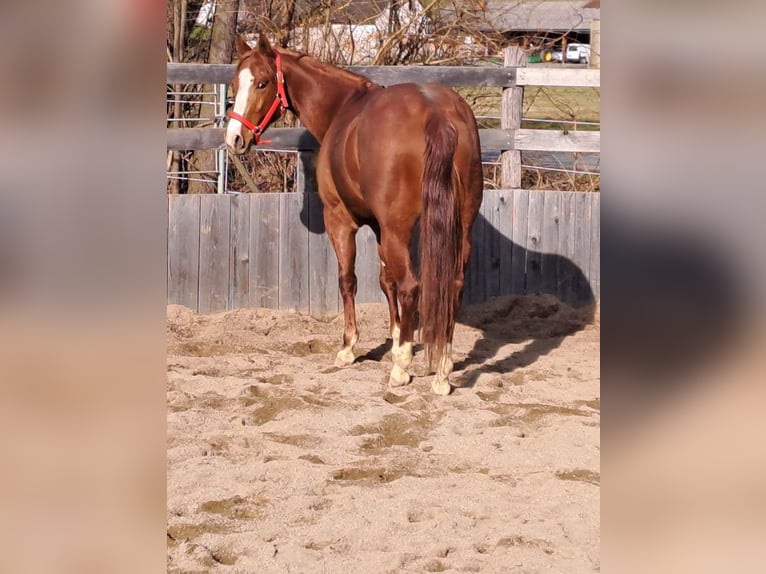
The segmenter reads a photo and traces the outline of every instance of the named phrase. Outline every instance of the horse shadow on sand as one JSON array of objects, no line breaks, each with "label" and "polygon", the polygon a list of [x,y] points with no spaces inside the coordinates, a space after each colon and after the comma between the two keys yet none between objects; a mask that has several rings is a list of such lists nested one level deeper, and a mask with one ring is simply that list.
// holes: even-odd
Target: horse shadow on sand
[{"label": "horse shadow on sand", "polygon": [[[493,245],[493,255],[481,254],[488,259],[485,264],[498,276],[511,270],[501,270],[501,262],[510,259],[507,255],[512,254],[515,261],[524,261],[525,276],[494,285],[490,299],[474,286],[483,283],[470,276],[474,270],[470,265],[466,276],[463,302],[457,323],[480,330],[481,334],[465,358],[456,360],[451,384],[459,388],[473,387],[480,376],[485,373],[508,374],[519,368],[530,365],[561,345],[562,341],[593,322],[597,306],[595,296],[588,279],[581,268],[565,257],[537,252],[518,245],[497,230],[480,214],[475,224],[484,238],[484,245]],[[307,193],[300,219],[312,234],[322,234],[326,231],[320,217],[309,217],[309,202]],[[368,361],[380,361],[392,347],[389,339],[357,358],[356,362]],[[413,236],[413,246],[418,244],[418,229]],[[413,259],[417,267],[417,248],[413,248]],[[414,375],[426,375],[415,367]],[[415,353],[423,349],[420,345],[415,345]]]}]

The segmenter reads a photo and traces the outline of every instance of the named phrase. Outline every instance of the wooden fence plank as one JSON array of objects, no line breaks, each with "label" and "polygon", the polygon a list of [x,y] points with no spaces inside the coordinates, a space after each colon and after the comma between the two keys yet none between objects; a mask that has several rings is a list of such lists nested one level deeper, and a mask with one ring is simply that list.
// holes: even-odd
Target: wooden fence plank
[{"label": "wooden fence plank", "polygon": [[[470,86],[505,87],[514,85],[516,70],[511,68],[464,66],[348,66],[348,70],[366,77],[375,82],[386,86],[400,83],[415,82],[433,82],[451,86]],[[203,84],[210,83],[230,83],[236,71],[236,65],[229,65],[177,63],[167,63],[166,79],[168,84],[183,83]]]},{"label": "wooden fence plank", "polygon": [[279,309],[302,312],[309,312],[309,273],[308,238],[307,219],[305,224],[300,220],[304,207],[304,199],[303,194],[297,193],[278,193],[280,201],[279,226],[280,230],[279,251]]},{"label": "wooden fence plank", "polygon": [[323,318],[337,314],[339,310],[338,268],[337,258],[324,228],[322,203],[317,193],[307,193],[309,216],[309,267],[310,271],[309,288],[309,313],[316,318]]},{"label": "wooden fence plank", "polygon": [[513,190],[498,190],[491,192],[498,196],[496,218],[493,224],[493,235],[497,243],[499,277],[498,294],[502,295],[512,293],[513,254],[514,250],[512,241],[514,220],[514,198],[515,194]]},{"label": "wooden fence plank", "polygon": [[236,70],[236,64],[204,64],[182,63],[167,63],[166,74],[167,83],[171,84],[182,83],[202,84],[219,83],[228,83],[232,81]]},{"label": "wooden fence plank", "polygon": [[592,201],[589,193],[577,193],[575,197],[574,248],[574,254],[571,260],[576,266],[582,277],[588,278],[591,254],[591,245],[590,236],[592,232],[591,226],[592,222],[591,206]]},{"label": "wooden fence plank", "polygon": [[166,130],[166,148],[169,150],[194,150],[215,149],[222,148],[225,143],[225,128],[170,128]]},{"label": "wooden fence plank", "polygon": [[460,66],[351,66],[346,68],[353,72],[366,77],[375,82],[385,86],[403,83],[437,83],[450,86],[508,87],[514,85],[516,74],[515,68]]},{"label": "wooden fence plank", "polygon": [[543,218],[542,229],[539,245],[540,250],[543,255],[541,259],[542,270],[541,292],[557,295],[558,287],[558,259],[557,255],[560,237],[561,199],[561,194],[544,192]]},{"label": "wooden fence plank", "polygon": [[[510,87],[531,85],[536,86],[565,87],[600,87],[600,69],[540,67],[484,67],[462,66],[351,66],[346,69],[384,85],[411,82],[435,82],[450,86]],[[185,83],[198,84],[231,83],[236,69],[236,65],[229,65],[177,63],[167,63],[166,80],[168,84]]]},{"label": "wooden fence plank", "polygon": [[[168,150],[186,150],[219,149],[224,147],[225,128],[172,128],[166,130],[166,146]],[[304,128],[270,128],[265,132],[263,137],[273,143],[258,145],[258,151],[311,151],[319,149],[319,145],[315,138]],[[482,151],[494,151],[508,149],[514,149],[514,130],[484,128],[479,130],[480,142]],[[521,144],[538,145],[539,137],[533,133],[522,136]],[[575,146],[576,142],[564,139],[562,145]],[[544,131],[546,130],[519,130],[527,132]],[[545,142],[551,141],[556,142],[556,138],[548,138]]]},{"label": "wooden fence plank", "polygon": [[577,299],[576,289],[577,285],[577,268],[572,261],[575,252],[574,248],[575,230],[575,192],[559,192],[561,196],[561,209],[559,231],[559,240],[556,253],[560,255],[557,272],[558,278],[557,295],[562,301],[573,302]]},{"label": "wooden fence plank", "polygon": [[542,264],[543,258],[541,251],[541,241],[543,230],[545,192],[532,189],[529,193],[529,201],[526,244],[527,251],[526,264],[526,293],[531,294],[540,293],[544,285]]},{"label": "wooden fence plank", "polygon": [[530,191],[518,189],[513,191],[512,244],[511,293],[523,294],[527,292],[526,278],[527,260],[528,249],[527,248],[527,235]]},{"label": "wooden fence plank", "polygon": [[591,201],[591,221],[590,246],[589,275],[588,275],[589,281],[593,289],[593,295],[596,300],[600,300],[600,201],[601,193],[590,193],[589,198]]},{"label": "wooden fence plank", "polygon": [[[481,150],[485,152],[508,150],[576,152],[589,152],[596,153],[600,151],[600,131],[577,131],[526,129],[505,129],[483,128],[479,130]],[[186,150],[219,149],[224,146],[224,128],[173,128],[166,130],[166,144],[168,150]],[[258,151],[294,151],[298,150],[309,151],[319,149],[319,145],[313,136],[303,128],[271,128],[265,132],[264,138],[270,139],[273,143],[258,145]]]},{"label": "wooden fence plank", "polygon": [[375,234],[369,226],[365,226],[359,229],[356,238],[357,251],[356,262],[357,288],[357,301],[361,303],[384,302],[385,296],[380,288],[379,279],[380,263]]},{"label": "wooden fence plank", "polygon": [[[225,144],[225,128],[206,127],[204,128],[172,128],[166,130],[166,146],[168,150],[183,150],[222,149]],[[267,144],[260,144],[257,149],[261,151],[276,151],[315,150],[319,149],[319,145],[315,138],[304,128],[269,128],[264,134],[263,138],[272,142]]]},{"label": "wooden fence plank", "polygon": [[230,280],[229,309],[247,308],[250,304],[249,287],[249,273],[250,259],[249,255],[250,243],[250,210],[251,194],[239,194],[231,197],[231,216],[230,269],[229,274]]},{"label": "wooden fence plank", "polygon": [[513,149],[529,151],[587,152],[600,153],[600,131],[574,131],[531,129],[517,129],[514,135],[513,142]]},{"label": "wooden fence plank", "polygon": [[482,241],[484,248],[484,260],[480,263],[484,280],[484,298],[488,299],[500,295],[500,260],[501,240],[497,228],[499,223],[500,196],[495,189],[484,193],[480,216],[485,219],[484,228],[484,235]]},{"label": "wooden fence plank", "polygon": [[229,292],[230,246],[230,196],[215,194],[203,194],[201,198],[200,215],[199,295],[198,306],[198,313],[212,313],[228,309]]},{"label": "wooden fence plank", "polygon": [[534,67],[527,67],[516,69],[516,85],[548,86],[553,87],[600,87],[600,70],[596,69],[568,68]]},{"label": "wooden fence plank", "polygon": [[514,149],[514,130],[501,129],[482,128],[478,130],[480,139],[481,151],[485,152],[490,151],[497,151]]},{"label": "wooden fence plank", "polygon": [[250,230],[249,253],[250,266],[249,273],[249,286],[250,306],[276,309],[279,305],[279,267],[280,223],[279,194],[252,194],[250,198]]},{"label": "wooden fence plank", "polygon": [[184,305],[197,312],[198,306],[199,265],[200,195],[189,196],[171,195],[167,197],[169,202],[168,217],[168,303]]},{"label": "wooden fence plank", "polygon": [[486,287],[484,274],[487,254],[487,247],[484,242],[486,230],[488,226],[487,217],[485,210],[489,207],[483,201],[480,212],[472,228],[472,254],[466,274],[464,286],[463,303],[468,305],[478,303],[485,300]]}]

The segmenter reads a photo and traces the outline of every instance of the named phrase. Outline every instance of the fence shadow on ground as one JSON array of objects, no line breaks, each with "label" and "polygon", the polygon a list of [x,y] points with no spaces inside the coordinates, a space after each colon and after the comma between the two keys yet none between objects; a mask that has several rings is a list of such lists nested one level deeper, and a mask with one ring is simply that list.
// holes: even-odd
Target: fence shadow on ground
[{"label": "fence shadow on ground", "polygon": [[[481,246],[471,257],[484,259],[483,264],[469,267],[463,304],[458,323],[480,330],[482,334],[464,360],[455,363],[455,371],[464,371],[452,383],[459,387],[473,387],[480,375],[487,373],[507,374],[517,369],[530,365],[559,346],[565,338],[582,329],[593,321],[596,307],[596,297],[586,274],[576,263],[561,255],[542,253],[515,243],[480,214],[474,226],[474,234],[483,236]],[[300,219],[311,234],[323,234],[325,230],[321,217],[309,216],[311,209],[316,209],[307,193]],[[379,361],[390,349],[390,339],[359,357],[358,361]],[[413,239],[413,257],[417,266],[418,230]],[[504,351],[505,346],[524,344],[523,350]],[[514,268],[521,275],[510,278]],[[477,269],[488,270],[478,277]],[[506,316],[507,322],[498,319]]]},{"label": "fence shadow on ground", "polygon": [[[458,323],[480,330],[482,335],[476,342],[466,358],[455,364],[455,371],[465,371],[453,384],[460,387],[473,387],[480,375],[489,373],[506,374],[530,365],[559,346],[565,338],[574,334],[593,322],[596,309],[595,297],[587,278],[577,265],[568,259],[559,255],[543,254],[525,249],[524,254],[534,260],[542,269],[555,268],[566,278],[566,285],[549,283],[534,290],[521,293],[503,292],[484,303],[464,305],[458,317]],[[503,349],[507,346],[525,344],[521,350]]]}]

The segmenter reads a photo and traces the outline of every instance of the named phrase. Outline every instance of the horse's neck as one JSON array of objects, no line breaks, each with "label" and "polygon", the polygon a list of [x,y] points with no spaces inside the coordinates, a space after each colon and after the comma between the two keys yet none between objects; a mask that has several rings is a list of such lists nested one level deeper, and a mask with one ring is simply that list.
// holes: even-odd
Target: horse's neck
[{"label": "horse's neck", "polygon": [[283,66],[290,104],[306,128],[320,143],[335,116],[349,98],[366,83],[366,79],[306,56],[302,58],[288,53],[283,55]]}]

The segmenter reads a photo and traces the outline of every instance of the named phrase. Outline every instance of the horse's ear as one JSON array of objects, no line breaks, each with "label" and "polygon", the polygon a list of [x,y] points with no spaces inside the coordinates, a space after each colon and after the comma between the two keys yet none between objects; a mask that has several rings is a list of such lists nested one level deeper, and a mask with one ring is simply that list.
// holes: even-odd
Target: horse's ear
[{"label": "horse's ear", "polygon": [[267,37],[262,33],[261,33],[259,37],[258,44],[257,49],[258,47],[259,52],[266,56],[271,57],[275,57],[275,55],[271,45]]},{"label": "horse's ear", "polygon": [[242,36],[237,35],[235,43],[237,53],[241,57],[253,50],[247,43]]}]

